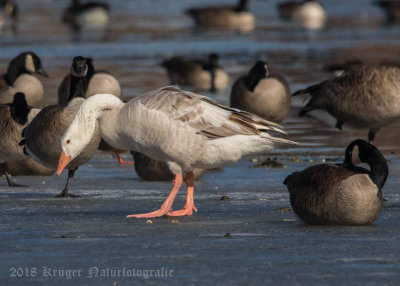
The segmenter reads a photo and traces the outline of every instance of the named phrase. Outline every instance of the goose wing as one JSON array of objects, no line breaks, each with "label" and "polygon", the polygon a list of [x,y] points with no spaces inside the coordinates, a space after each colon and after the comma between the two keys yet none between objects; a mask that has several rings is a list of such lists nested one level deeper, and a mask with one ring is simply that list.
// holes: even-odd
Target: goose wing
[{"label": "goose wing", "polygon": [[152,91],[136,98],[140,103],[149,109],[157,110],[159,112],[167,113],[169,118],[173,120],[181,121],[195,129],[197,134],[203,135],[210,139],[225,137],[241,134],[244,135],[259,135],[268,131],[276,131],[281,133],[285,133],[280,125],[270,122],[250,113],[224,106],[204,96],[190,92],[183,91],[173,85]]}]

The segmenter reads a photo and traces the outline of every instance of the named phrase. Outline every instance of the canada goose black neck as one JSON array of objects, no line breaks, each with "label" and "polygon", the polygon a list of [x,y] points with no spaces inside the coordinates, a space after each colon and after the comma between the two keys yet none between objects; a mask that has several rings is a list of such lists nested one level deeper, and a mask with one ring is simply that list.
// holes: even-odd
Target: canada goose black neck
[{"label": "canada goose black neck", "polygon": [[78,97],[86,98],[86,92],[88,88],[88,81],[87,77],[88,73],[88,67],[86,59],[80,56],[73,58],[73,63],[71,69],[71,77],[70,94],[68,100],[68,102],[72,100],[73,98]]},{"label": "canada goose black neck", "polygon": [[31,109],[28,105],[24,93],[19,92],[14,95],[14,97],[13,101],[10,105],[11,117],[12,115],[13,120],[19,124],[24,125],[28,120],[28,115]]},{"label": "canada goose black neck", "polygon": [[210,54],[208,60],[203,67],[206,70],[210,72],[211,78],[211,87],[210,91],[216,91],[215,83],[216,73],[216,69],[219,67],[218,62],[218,57],[217,55],[213,53],[214,54]]},{"label": "canada goose black neck", "polygon": [[388,174],[388,167],[387,162],[385,158],[379,150],[374,146],[361,139],[357,139],[351,143],[347,148],[345,154],[345,159],[342,166],[349,169],[354,169],[358,159],[361,162],[367,163],[370,167],[369,176],[376,185],[380,192],[386,181]]},{"label": "canada goose black neck", "polygon": [[267,77],[268,75],[268,67],[265,62],[261,61],[258,61],[250,70],[247,76],[244,77],[243,81],[246,87],[249,91],[253,92],[255,88],[262,79]]},{"label": "canada goose black neck", "polygon": [[235,9],[236,12],[243,12],[248,11],[248,0],[240,0],[238,4]]}]

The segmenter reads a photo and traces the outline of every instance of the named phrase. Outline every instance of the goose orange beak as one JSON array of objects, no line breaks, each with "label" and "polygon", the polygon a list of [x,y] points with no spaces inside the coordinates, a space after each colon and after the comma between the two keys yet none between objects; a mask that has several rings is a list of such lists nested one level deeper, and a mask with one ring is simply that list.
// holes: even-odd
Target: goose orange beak
[{"label": "goose orange beak", "polygon": [[71,160],[71,156],[67,156],[63,150],[62,151],[60,157],[56,174],[59,176],[63,170],[69,163]]}]

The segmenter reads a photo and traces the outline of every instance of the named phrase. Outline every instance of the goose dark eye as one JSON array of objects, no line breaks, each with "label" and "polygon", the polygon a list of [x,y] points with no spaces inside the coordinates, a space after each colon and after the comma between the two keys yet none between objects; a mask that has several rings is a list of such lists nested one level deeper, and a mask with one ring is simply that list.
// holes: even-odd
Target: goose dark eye
[{"label": "goose dark eye", "polygon": [[66,142],[66,144],[69,144],[70,142],[69,138]]}]

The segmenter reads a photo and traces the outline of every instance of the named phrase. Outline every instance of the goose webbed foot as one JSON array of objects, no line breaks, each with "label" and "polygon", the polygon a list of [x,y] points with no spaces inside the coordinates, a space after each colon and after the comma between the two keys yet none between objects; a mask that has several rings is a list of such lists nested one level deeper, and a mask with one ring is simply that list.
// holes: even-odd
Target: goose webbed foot
[{"label": "goose webbed foot", "polygon": [[117,152],[115,152],[116,155],[120,164],[127,164],[131,165],[135,163],[133,162],[123,160],[119,153]]},{"label": "goose webbed foot", "polygon": [[7,164],[3,163],[1,165],[1,174],[2,172],[5,176],[9,187],[27,187],[29,186],[25,185],[18,184],[14,182],[13,181],[10,174],[9,174],[6,169],[6,165]]}]

